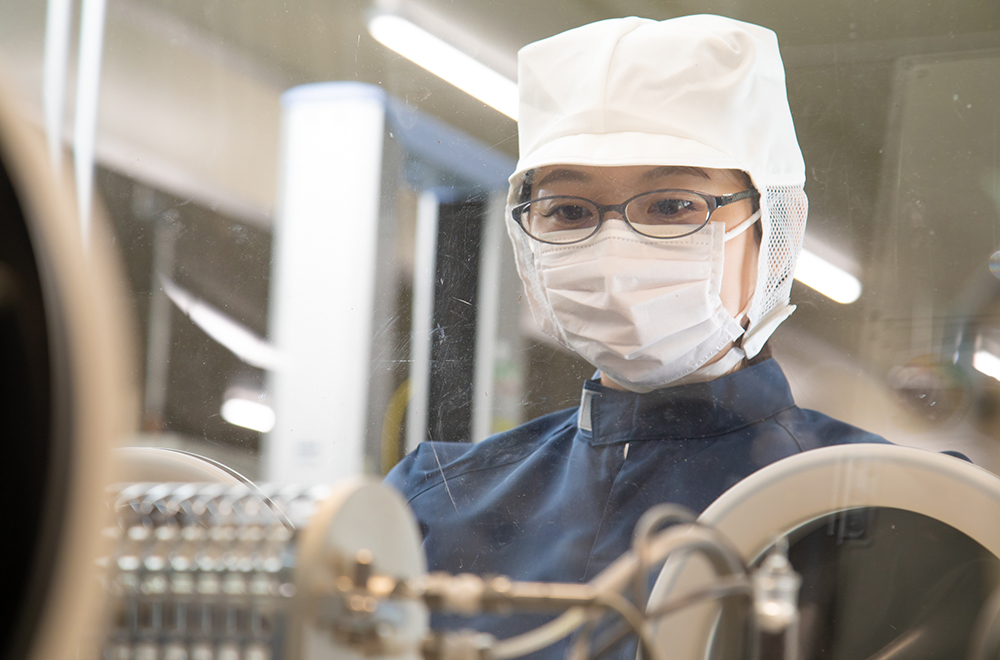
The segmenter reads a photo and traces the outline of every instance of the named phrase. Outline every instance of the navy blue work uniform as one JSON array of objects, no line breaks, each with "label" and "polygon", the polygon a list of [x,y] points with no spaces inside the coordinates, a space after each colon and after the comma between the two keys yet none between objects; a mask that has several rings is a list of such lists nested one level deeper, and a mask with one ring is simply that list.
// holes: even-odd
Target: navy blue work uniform
[{"label": "navy blue work uniform", "polygon": [[[580,407],[552,413],[474,445],[462,443],[423,443],[391,471],[386,481],[400,491],[414,511],[422,529],[429,570],[505,575],[518,580],[587,582],[629,548],[635,523],[646,510],[658,503],[678,503],[700,513],[728,488],[765,465],[808,449],[847,443],[886,442],[877,436],[794,404],[784,373],[772,358],[709,382],[677,386],[639,394],[607,388],[592,380],[585,382]],[[541,620],[526,615],[502,622],[484,617],[473,624],[502,638],[525,630]]]}]

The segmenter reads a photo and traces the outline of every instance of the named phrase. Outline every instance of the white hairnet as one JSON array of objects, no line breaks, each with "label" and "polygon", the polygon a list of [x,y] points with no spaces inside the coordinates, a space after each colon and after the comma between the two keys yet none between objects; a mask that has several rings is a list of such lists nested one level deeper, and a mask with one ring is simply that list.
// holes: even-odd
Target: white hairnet
[{"label": "white hairnet", "polygon": [[[755,355],[779,323],[795,308],[788,303],[795,262],[801,247],[806,221],[805,170],[786,96],[784,71],[775,34],[766,28],[718,16],[695,15],[658,22],[634,17],[608,20],[586,25],[526,46],[519,53],[519,162],[511,180],[509,204],[517,203],[524,172],[543,166],[561,164],[588,166],[675,165],[744,170],[761,194],[762,236],[754,297],[748,314],[750,323],[742,345],[749,358]],[[518,264],[535,317],[548,333],[559,336],[539,301],[543,299],[530,250],[517,250]],[[508,230],[514,242],[530,240],[508,215]]]}]

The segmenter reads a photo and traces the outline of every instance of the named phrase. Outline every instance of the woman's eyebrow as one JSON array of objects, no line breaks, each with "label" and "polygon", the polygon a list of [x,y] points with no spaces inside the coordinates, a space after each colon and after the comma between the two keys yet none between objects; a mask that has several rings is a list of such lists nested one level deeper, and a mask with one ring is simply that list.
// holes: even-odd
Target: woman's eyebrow
[{"label": "woman's eyebrow", "polygon": [[675,175],[691,175],[700,177],[708,180],[711,178],[705,170],[699,167],[685,166],[661,166],[652,169],[642,174],[641,179],[648,181],[663,177]]},{"label": "woman's eyebrow", "polygon": [[586,173],[578,170],[566,169],[556,169],[546,174],[536,185],[541,186],[552,183],[562,181],[585,182],[592,178]]}]

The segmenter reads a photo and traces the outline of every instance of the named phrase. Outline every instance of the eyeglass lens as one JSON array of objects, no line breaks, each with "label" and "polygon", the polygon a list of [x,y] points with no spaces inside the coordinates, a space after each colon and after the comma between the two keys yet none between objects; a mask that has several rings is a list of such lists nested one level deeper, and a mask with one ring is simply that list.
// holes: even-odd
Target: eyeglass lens
[{"label": "eyeglass lens", "polygon": [[[655,238],[675,238],[693,233],[706,223],[710,214],[709,204],[706,199],[692,192],[669,190],[646,193],[630,200],[625,208],[626,219],[638,233]],[[522,210],[520,222],[529,235],[539,240],[554,243],[571,243],[585,239],[595,232],[601,218],[601,209],[594,203],[583,198],[558,196],[531,201]]]}]

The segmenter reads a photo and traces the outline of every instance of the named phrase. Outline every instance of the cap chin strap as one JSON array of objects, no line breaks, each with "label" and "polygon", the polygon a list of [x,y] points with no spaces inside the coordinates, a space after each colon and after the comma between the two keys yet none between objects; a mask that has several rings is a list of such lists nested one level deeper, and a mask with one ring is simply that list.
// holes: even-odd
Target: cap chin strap
[{"label": "cap chin strap", "polygon": [[743,349],[735,345],[720,358],[710,364],[701,367],[685,377],[669,383],[667,387],[704,382],[713,380],[730,372],[741,362],[745,359],[746,355]]},{"label": "cap chin strap", "polygon": [[[702,367],[689,375],[668,384],[670,386],[709,381],[729,373],[733,369],[744,359],[751,359],[757,355],[776,328],[796,309],[795,305],[786,304],[773,310],[751,329],[747,331],[737,339],[737,343],[718,360]],[[735,318],[739,322],[746,317],[754,297],[752,295],[745,306]]]},{"label": "cap chin strap", "polygon": [[742,346],[748,359],[757,355],[776,328],[795,310],[796,306],[786,302],[782,305],[774,309],[749,329],[743,336]]},{"label": "cap chin strap", "polygon": [[[737,338],[736,343],[719,359],[698,369],[690,374],[668,384],[669,387],[712,380],[728,373],[747,357],[746,353],[739,338]],[[742,310],[734,317],[737,322],[742,322],[749,310],[753,298],[752,295]]]}]

